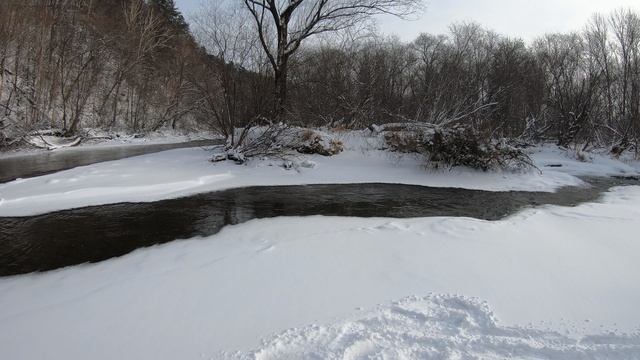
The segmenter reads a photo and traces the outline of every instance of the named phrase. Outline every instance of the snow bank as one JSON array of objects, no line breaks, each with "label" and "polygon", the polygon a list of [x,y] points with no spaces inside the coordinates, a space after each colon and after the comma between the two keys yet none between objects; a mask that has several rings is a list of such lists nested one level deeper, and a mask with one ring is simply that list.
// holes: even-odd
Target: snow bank
[{"label": "snow bank", "polygon": [[395,183],[441,187],[455,187],[494,191],[524,190],[529,191],[553,191],[562,186],[583,184],[574,174],[603,171],[612,172],[619,171],[618,166],[627,172],[634,171],[623,168],[624,164],[615,161],[605,169],[590,170],[592,165],[578,162],[548,151],[541,153],[545,156],[540,163],[561,161],[569,167],[544,169],[542,174],[535,171],[527,173],[512,173],[480,172],[467,169],[455,169],[451,171],[429,171],[423,167],[422,160],[407,156],[402,157],[383,151],[356,146],[351,142],[351,148],[343,153],[333,157],[315,156],[299,157],[298,162],[314,166],[301,166],[293,170],[283,169],[282,161],[266,160],[254,161],[242,166],[227,162],[213,164],[209,162],[211,152],[197,148],[173,150],[121,160],[90,165],[35,178],[23,179],[0,185],[0,216],[28,216],[58,210],[120,202],[148,202],[205,192],[248,186],[354,183]]},{"label": "snow bank", "polygon": [[82,139],[79,137],[68,138],[56,136],[42,135],[37,135],[26,139],[28,143],[36,147],[48,150],[55,150],[65,148],[78,146],[80,144]]},{"label": "snow bank", "polygon": [[[627,359],[639,357],[637,336],[640,323],[639,240],[636,234],[640,225],[640,187],[623,187],[608,193],[602,203],[584,204],[574,208],[550,207],[531,209],[501,221],[491,222],[461,218],[435,218],[400,220],[319,217],[263,219],[225,228],[215,236],[171,243],[137,251],[118,259],[46,273],[0,279],[0,348],[7,359],[63,358],[68,359],[185,359],[220,358],[223,350],[240,357],[254,353],[267,358],[317,354],[321,358],[349,358],[347,354],[366,356],[366,352],[396,354],[390,351],[421,352],[431,345],[434,356],[453,357],[467,355],[527,358],[590,358]],[[488,308],[469,297],[485,299],[496,313],[489,317]],[[377,307],[412,295],[419,296],[394,305]],[[426,297],[430,294],[459,294],[464,297]]]},{"label": "snow bank", "polygon": [[625,162],[612,158],[607,154],[591,153],[581,153],[584,157],[583,161],[578,160],[578,156],[575,152],[564,150],[552,145],[544,145],[530,149],[529,154],[536,165],[544,171],[549,171],[550,168],[569,174],[579,176],[623,176],[628,175],[637,176],[640,171],[640,161],[628,160]]},{"label": "snow bank", "polygon": [[0,152],[0,159],[30,155],[35,155],[52,151],[60,152],[65,151],[71,151],[75,152],[126,146],[140,146],[182,143],[201,140],[224,140],[217,135],[201,132],[195,133],[183,132],[175,130],[166,129],[141,135],[122,132],[105,131],[100,129],[85,129],[86,133],[83,138],[79,137],[75,137],[71,139],[55,136],[33,136],[27,139],[27,141],[38,148],[22,148],[5,152]]},{"label": "snow bank", "polygon": [[574,339],[557,332],[536,330],[531,327],[504,327],[499,324],[487,304],[476,299],[459,296],[430,295],[426,297],[411,297],[395,303],[391,306],[382,306],[372,311],[329,325],[316,325],[298,329],[293,329],[266,340],[260,349],[244,354],[236,354],[227,357],[239,359],[410,359],[574,359],[631,359],[640,355],[640,336],[613,335],[591,336]]}]

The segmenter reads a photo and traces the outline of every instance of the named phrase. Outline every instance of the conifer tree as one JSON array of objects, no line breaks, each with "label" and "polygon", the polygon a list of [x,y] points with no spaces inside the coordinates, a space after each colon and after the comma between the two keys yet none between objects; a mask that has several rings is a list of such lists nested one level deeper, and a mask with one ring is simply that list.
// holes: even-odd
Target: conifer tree
[{"label": "conifer tree", "polygon": [[150,4],[155,7],[165,16],[167,20],[179,30],[184,32],[188,31],[189,27],[184,17],[177,7],[174,0],[151,0]]}]

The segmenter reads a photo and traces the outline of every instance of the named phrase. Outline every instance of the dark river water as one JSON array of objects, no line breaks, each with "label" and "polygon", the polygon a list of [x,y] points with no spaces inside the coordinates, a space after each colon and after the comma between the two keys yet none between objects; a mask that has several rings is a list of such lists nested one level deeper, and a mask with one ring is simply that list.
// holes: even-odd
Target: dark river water
[{"label": "dark river water", "polygon": [[230,190],[150,203],[128,203],[82,208],[23,218],[0,218],[0,276],[6,276],[54,269],[89,262],[96,262],[123,255],[139,248],[175,240],[215,234],[225,225],[242,223],[252,219],[282,216],[305,216],[312,215],[404,218],[438,216],[460,216],[497,221],[526,207],[548,204],[570,206],[598,199],[603,192],[614,186],[640,184],[636,179],[588,178],[589,187],[566,187],[555,193],[521,192],[491,192],[450,188],[434,188],[417,186],[378,184],[294,186],[278,187],[256,187]]},{"label": "dark river water", "polygon": [[115,160],[173,149],[217,145],[223,143],[219,140],[198,140],[189,142],[166,144],[136,145],[116,145],[90,149],[82,148],[68,148],[55,151],[0,158],[0,183],[7,182],[20,178],[34,177],[63,170],[95,163]]}]

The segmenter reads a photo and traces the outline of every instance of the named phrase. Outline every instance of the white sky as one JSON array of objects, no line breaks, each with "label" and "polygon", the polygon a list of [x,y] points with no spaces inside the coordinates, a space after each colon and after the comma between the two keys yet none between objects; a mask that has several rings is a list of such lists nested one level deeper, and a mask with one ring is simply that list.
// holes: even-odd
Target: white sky
[{"label": "white sky", "polygon": [[[416,21],[406,21],[390,17],[384,17],[380,19],[379,27],[385,34],[395,34],[408,41],[413,40],[420,32],[439,33],[446,33],[449,25],[455,22],[466,21],[475,21],[499,33],[515,37],[519,37],[529,40],[548,32],[568,32],[574,30],[581,30],[593,13],[598,12],[607,13],[621,7],[633,8],[640,11],[640,0],[485,0],[426,0],[427,6],[425,12]],[[201,0],[175,0],[179,7],[187,15],[197,10]]]}]

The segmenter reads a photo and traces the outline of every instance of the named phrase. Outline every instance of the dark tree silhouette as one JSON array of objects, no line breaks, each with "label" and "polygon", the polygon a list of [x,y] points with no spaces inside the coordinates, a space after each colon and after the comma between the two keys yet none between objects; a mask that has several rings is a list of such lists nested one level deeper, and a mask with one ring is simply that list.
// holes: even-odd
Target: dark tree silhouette
[{"label": "dark tree silhouette", "polygon": [[287,81],[289,69],[289,61],[292,56],[306,39],[318,34],[343,30],[368,19],[377,14],[393,14],[399,16],[408,15],[417,9],[422,0],[243,0],[256,23],[260,42],[274,71],[275,87],[275,117],[281,117],[285,111],[287,99]]},{"label": "dark tree silhouette", "polygon": [[178,29],[184,32],[188,32],[189,26],[186,21],[184,17],[177,7],[174,0],[151,0],[150,3],[160,10],[164,17],[172,24]]}]

